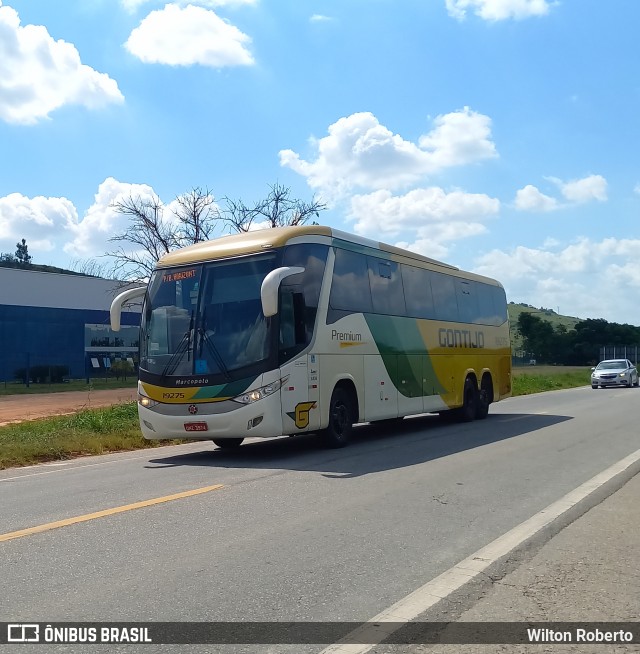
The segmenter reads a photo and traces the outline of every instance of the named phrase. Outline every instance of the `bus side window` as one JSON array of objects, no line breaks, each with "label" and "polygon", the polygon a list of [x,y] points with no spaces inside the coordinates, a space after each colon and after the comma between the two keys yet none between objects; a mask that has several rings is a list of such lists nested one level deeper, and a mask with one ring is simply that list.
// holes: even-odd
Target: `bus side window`
[{"label": "bus side window", "polygon": [[352,313],[372,313],[372,305],[367,262],[365,255],[336,247],[334,269],[329,304],[334,309],[342,310]]},{"label": "bus side window", "polygon": [[386,315],[406,316],[406,310],[403,286],[398,263],[380,259],[376,257],[367,257],[373,312]]},{"label": "bus side window", "polygon": [[476,323],[488,325],[500,325],[501,323],[500,317],[494,308],[493,293],[493,287],[487,283],[477,282],[476,286],[478,301],[479,314],[477,320],[473,321]]},{"label": "bus side window", "polygon": [[402,263],[401,268],[403,284],[406,302],[407,315],[414,318],[435,319],[435,314],[431,284],[431,274],[428,270],[417,268]]},{"label": "bus side window", "polygon": [[492,291],[494,311],[497,318],[496,325],[502,325],[508,320],[506,296],[504,288],[499,286],[491,286]]},{"label": "bus side window", "polygon": [[432,288],[436,317],[439,320],[453,322],[460,321],[455,289],[454,278],[441,273],[432,272]]},{"label": "bus side window", "polygon": [[279,313],[280,329],[280,361],[284,362],[308,346],[313,336],[319,299],[329,246],[311,243],[290,245],[284,250],[283,265],[304,267],[304,272],[285,278],[280,289],[280,309]]},{"label": "bus side window", "polygon": [[460,279],[455,280],[457,302],[458,306],[459,320],[468,323],[477,323],[479,315],[478,300],[476,293],[475,283],[472,281]]}]

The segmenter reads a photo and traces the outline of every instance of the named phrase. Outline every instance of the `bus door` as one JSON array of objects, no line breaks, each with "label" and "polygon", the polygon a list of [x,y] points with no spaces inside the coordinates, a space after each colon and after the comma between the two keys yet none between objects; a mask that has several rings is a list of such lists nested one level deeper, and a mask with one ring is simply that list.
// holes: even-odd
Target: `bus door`
[{"label": "bus door", "polygon": [[309,431],[319,428],[320,422],[319,399],[319,387],[317,357],[313,355],[304,355],[282,367],[280,373],[282,378],[287,377],[286,381],[281,390],[283,433],[292,434]]}]

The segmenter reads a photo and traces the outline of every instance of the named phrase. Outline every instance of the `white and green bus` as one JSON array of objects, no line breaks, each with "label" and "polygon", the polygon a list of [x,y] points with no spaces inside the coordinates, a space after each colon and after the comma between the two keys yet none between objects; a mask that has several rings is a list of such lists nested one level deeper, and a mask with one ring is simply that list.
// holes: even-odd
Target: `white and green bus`
[{"label": "white and green bus", "polygon": [[348,443],[354,423],[396,419],[415,414],[448,412],[463,422],[486,417],[491,403],[511,395],[511,356],[505,292],[498,282],[408,251],[321,226],[298,226],[252,231],[193,245],[163,256],[145,289],[127,290],[115,299],[111,308],[112,329],[119,329],[121,306],[144,294],[140,339],[138,406],[141,429],[147,439],[186,438],[212,441],[221,448],[237,447],[247,437],[270,437],[320,431],[328,446],[339,447]]}]

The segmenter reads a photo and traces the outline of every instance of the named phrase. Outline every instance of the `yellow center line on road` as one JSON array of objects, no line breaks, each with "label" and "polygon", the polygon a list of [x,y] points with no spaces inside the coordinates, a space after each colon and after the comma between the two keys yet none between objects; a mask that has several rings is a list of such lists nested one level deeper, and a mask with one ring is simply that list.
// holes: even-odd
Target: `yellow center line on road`
[{"label": "yellow center line on road", "polygon": [[151,499],[70,518],[44,524],[16,531],[0,534],[0,542],[3,542],[51,530],[129,511],[194,496],[223,488],[223,485],[219,484]]}]

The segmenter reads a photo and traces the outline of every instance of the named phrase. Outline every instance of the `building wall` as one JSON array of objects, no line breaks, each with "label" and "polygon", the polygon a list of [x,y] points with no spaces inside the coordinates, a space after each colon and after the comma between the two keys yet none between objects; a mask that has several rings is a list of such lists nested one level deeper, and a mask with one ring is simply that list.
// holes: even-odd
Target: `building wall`
[{"label": "building wall", "polygon": [[[86,374],[87,356],[86,351],[85,324],[109,325],[109,310],[112,299],[120,292],[114,281],[80,276],[0,268],[0,381],[13,380],[18,369],[40,365],[49,366],[60,365],[69,367],[69,377],[82,379]],[[138,326],[140,319],[140,307],[136,306],[122,314],[122,325]],[[109,355],[109,348],[105,348],[104,354]]]}]

